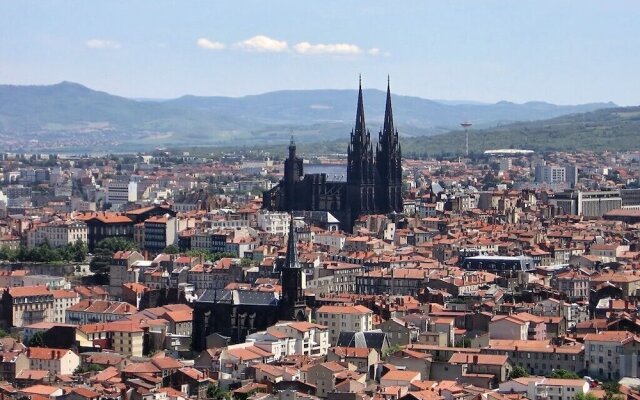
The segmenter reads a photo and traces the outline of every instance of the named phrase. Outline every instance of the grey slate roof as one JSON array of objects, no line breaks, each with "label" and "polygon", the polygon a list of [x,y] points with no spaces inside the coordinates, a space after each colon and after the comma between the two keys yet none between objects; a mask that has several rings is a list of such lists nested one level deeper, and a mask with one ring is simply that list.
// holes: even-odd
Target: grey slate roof
[{"label": "grey slate roof", "polygon": [[388,341],[386,333],[379,329],[370,331],[363,332],[341,331],[336,345],[343,347],[370,348],[376,349],[380,353],[385,345],[388,346]]},{"label": "grey slate roof", "polygon": [[208,289],[198,298],[197,302],[222,303],[238,305],[253,305],[276,306],[279,304],[280,296],[274,292],[262,292],[246,290],[222,290]]}]

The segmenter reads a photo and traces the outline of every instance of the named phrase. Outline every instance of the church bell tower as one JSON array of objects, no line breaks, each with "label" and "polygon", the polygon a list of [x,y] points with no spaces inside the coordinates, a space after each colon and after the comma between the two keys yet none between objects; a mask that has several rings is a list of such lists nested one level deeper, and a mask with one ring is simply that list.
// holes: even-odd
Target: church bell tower
[{"label": "church bell tower", "polygon": [[293,216],[292,216],[289,229],[287,245],[287,251],[285,261],[281,271],[282,298],[280,307],[281,313],[280,319],[289,320],[304,321],[308,319],[304,290],[306,286],[306,282],[304,272],[298,260],[297,239],[297,234]]}]

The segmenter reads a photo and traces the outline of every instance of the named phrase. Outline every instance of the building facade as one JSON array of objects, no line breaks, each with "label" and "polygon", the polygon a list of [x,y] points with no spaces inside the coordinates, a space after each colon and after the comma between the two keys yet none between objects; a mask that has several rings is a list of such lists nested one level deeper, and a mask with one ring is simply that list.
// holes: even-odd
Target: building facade
[{"label": "building facade", "polygon": [[47,243],[52,247],[61,247],[81,241],[83,243],[87,243],[87,226],[84,222],[76,221],[56,221],[56,222],[41,226],[36,227],[27,233],[27,247],[32,248]]},{"label": "building facade", "polygon": [[45,286],[25,286],[9,288],[3,292],[2,299],[2,317],[3,321],[7,327],[21,327],[41,322],[54,322],[54,297],[52,292]]},{"label": "building facade", "polygon": [[331,344],[335,344],[342,331],[359,332],[370,331],[373,327],[373,311],[361,305],[353,306],[331,306],[327,305],[319,308],[316,312],[316,319],[319,325],[327,326],[329,330],[329,340]]}]

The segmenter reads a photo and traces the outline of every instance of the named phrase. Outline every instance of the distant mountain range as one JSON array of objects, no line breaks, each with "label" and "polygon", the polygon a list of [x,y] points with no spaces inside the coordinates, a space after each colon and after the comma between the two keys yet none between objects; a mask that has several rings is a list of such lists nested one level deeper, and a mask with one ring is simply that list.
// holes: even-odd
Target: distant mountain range
[{"label": "distant mountain range", "polygon": [[[285,142],[292,132],[300,142],[325,141],[347,138],[354,122],[357,92],[353,90],[303,90],[281,91],[236,98],[186,96],[169,100],[133,100],[93,90],[76,83],[63,82],[48,86],[22,86],[0,85],[0,142],[4,149],[47,148],[58,151],[65,149],[141,149],[160,146],[246,145]],[[614,107],[614,103],[594,103],[571,106],[562,106],[541,102],[530,102],[522,104],[503,102],[492,104],[458,101],[436,101],[407,96],[393,95],[394,116],[401,136],[405,138],[430,136],[458,129],[460,121],[472,121],[475,129],[493,127],[517,121],[532,121]],[[384,92],[377,90],[364,90],[366,121],[372,133],[377,133],[382,123],[384,108]]]}]

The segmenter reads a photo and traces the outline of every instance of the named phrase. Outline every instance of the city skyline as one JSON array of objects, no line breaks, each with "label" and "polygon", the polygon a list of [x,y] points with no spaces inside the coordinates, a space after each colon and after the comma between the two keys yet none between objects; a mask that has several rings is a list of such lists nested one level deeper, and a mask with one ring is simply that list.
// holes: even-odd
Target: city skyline
[{"label": "city skyline", "polygon": [[358,73],[362,73],[364,87],[382,89],[390,73],[395,93],[433,99],[495,102],[504,100],[517,102],[538,101],[565,104],[612,101],[621,105],[639,104],[640,79],[634,73],[640,57],[635,50],[640,29],[634,22],[640,12],[639,4],[627,1],[603,4],[596,2],[529,2],[509,3],[502,1],[428,3],[414,2],[402,4],[325,2],[305,5],[288,1],[265,5],[258,2],[244,2],[239,5],[192,2],[188,8],[168,2],[141,1],[132,4],[104,2],[63,2],[47,3],[25,1],[0,3],[0,12],[8,18],[0,27],[0,84],[48,84],[71,81],[121,96],[137,98],[171,98],[186,94],[240,96],[290,89],[354,89]]}]

